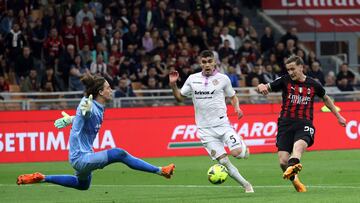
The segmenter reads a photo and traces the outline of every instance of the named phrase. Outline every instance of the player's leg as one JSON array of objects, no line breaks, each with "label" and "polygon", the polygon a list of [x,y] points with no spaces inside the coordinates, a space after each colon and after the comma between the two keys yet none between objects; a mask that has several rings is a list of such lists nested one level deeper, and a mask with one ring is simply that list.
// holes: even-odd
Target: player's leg
[{"label": "player's leg", "polygon": [[117,162],[119,162],[123,163],[132,169],[137,170],[153,173],[155,173],[163,176],[170,179],[173,174],[175,168],[175,164],[171,164],[167,166],[159,167],[153,165],[143,160],[133,156],[124,150],[120,148],[112,148],[114,149],[106,150],[107,161],[104,163],[103,167],[110,164]]},{"label": "player's leg", "polygon": [[[284,171],[283,176],[284,179],[288,179],[293,180],[294,178],[293,176],[299,173],[302,169],[302,164],[300,163],[300,159],[302,154],[305,150],[307,145],[306,143],[301,141],[296,141],[298,142],[294,144],[294,148],[295,147],[298,147],[296,153],[294,153],[295,149],[295,148],[294,149],[293,153],[290,157],[288,161],[288,166],[286,170]],[[297,155],[294,155],[295,154]]]},{"label": "player's leg", "polygon": [[289,179],[293,180],[294,177],[291,177],[296,174],[298,169],[293,167],[293,166],[298,163],[293,163],[294,159],[291,159],[290,154],[292,153],[294,145],[295,128],[294,127],[293,122],[292,122],[285,120],[279,120],[278,125],[278,133],[276,139],[276,145],[278,149],[278,157],[280,166],[284,173],[283,174],[283,178]]},{"label": "player's leg", "polygon": [[294,123],[295,130],[294,137],[294,142],[293,147],[292,154],[288,162],[288,167],[286,171],[284,172],[283,177],[287,179],[291,178],[294,174],[296,174],[302,170],[302,165],[300,162],[302,155],[306,150],[308,146],[309,147],[314,143],[314,139],[315,129],[310,122],[298,122]]},{"label": "player's leg", "polygon": [[281,168],[283,172],[287,169],[288,165],[288,161],[290,156],[290,153],[286,151],[278,151],[278,158],[280,166],[280,168]]},{"label": "player's leg", "polygon": [[288,166],[287,164],[291,153],[293,148],[293,141],[294,143],[293,137],[293,133],[291,130],[291,122],[290,122],[286,120],[279,119],[278,122],[278,132],[276,138],[276,146],[278,149],[278,158],[280,166],[283,172],[285,171]]},{"label": "player's leg", "polygon": [[226,143],[230,151],[230,154],[234,157],[238,159],[246,159],[248,158],[250,154],[249,149],[246,145],[244,141],[241,136],[240,136],[231,128],[228,132],[227,131],[223,137],[223,142]]},{"label": "player's leg", "polygon": [[241,175],[239,171],[231,162],[226,154],[224,154],[217,158],[217,160],[218,162],[223,165],[228,169],[229,176],[231,177],[240,184],[244,187],[246,193],[253,193],[254,191],[252,185]]},{"label": "player's leg", "polygon": [[219,135],[217,134],[221,132],[216,132],[216,129],[210,128],[199,128],[198,131],[198,135],[200,138],[204,146],[212,160],[216,160],[221,164],[225,166],[228,170],[229,176],[239,183],[244,187],[246,193],[247,192],[254,192],[252,187],[250,183],[240,174],[238,170],[230,161],[224,148],[224,143],[222,139],[222,136],[217,136]]},{"label": "player's leg", "polygon": [[310,122],[299,122],[298,127],[295,133],[294,140],[295,141],[294,144],[293,148],[292,155],[290,158],[290,159],[295,158],[293,159],[298,159],[300,163],[300,160],[302,155],[306,150],[309,147],[313,145],[314,141],[315,132],[315,128],[313,126]]},{"label": "player's leg", "polygon": [[73,175],[46,175],[45,178],[44,182],[51,183],[55,184],[80,190],[85,190],[89,189],[91,182],[92,176],[91,172],[88,172],[80,174],[78,171],[75,176]]},{"label": "player's leg", "polygon": [[287,169],[284,173],[285,178],[289,177],[289,179],[293,181],[292,182],[297,192],[306,192],[307,190],[305,185],[300,181],[298,173],[302,170],[302,165],[300,162],[302,156],[305,151],[306,151],[307,147],[309,147],[314,143],[314,139],[315,129],[312,125],[312,124],[308,122],[302,123],[304,122],[299,122],[293,125],[296,127],[294,138],[295,142],[294,142],[292,154],[288,162],[289,167]]},{"label": "player's leg", "polygon": [[91,172],[90,174],[88,173],[81,178],[77,176],[71,175],[44,175],[40,173],[36,172],[37,173],[20,175],[17,179],[17,184],[19,185],[24,184],[45,183],[51,183],[67,187],[74,188],[80,190],[86,190],[90,187],[91,179]]},{"label": "player's leg", "polygon": [[288,176],[291,181],[297,192],[306,192],[307,190],[305,185],[300,181],[298,173],[302,170],[302,166],[300,162],[301,157],[302,155],[305,151],[308,145],[304,140],[298,140],[294,143],[293,152],[288,162],[288,167],[284,173],[284,175],[285,179],[287,174]]},{"label": "player's leg", "polygon": [[[290,157],[289,162],[289,165],[293,165],[301,162],[300,161],[300,160],[303,154],[306,150],[308,146],[307,142],[301,139],[299,140],[298,140],[294,143],[292,155]],[[291,159],[295,159],[292,161],[290,161]]]},{"label": "player's leg", "polygon": [[[225,128],[225,132],[226,132],[222,138],[223,143],[226,143],[229,149],[232,156],[238,159],[247,159],[249,156],[249,150],[241,136],[238,135],[232,127],[229,127],[227,132]],[[246,180],[245,180],[236,167],[232,165],[232,164],[227,156],[223,158],[222,157],[224,156],[221,156],[219,162],[225,162],[225,166],[226,166],[226,162],[229,161],[229,166],[230,168],[234,167],[232,170],[232,175],[229,175],[232,177],[238,182],[243,185],[244,188],[246,193],[254,192],[252,185]]]},{"label": "player's leg", "polygon": [[[280,169],[281,168],[284,173],[288,167],[288,163],[290,155],[290,153],[286,151],[278,151],[278,157],[280,165]],[[296,191],[301,192],[306,192],[306,187],[301,183],[299,178],[298,175],[295,175],[289,178],[289,179],[292,183],[296,190]]]}]

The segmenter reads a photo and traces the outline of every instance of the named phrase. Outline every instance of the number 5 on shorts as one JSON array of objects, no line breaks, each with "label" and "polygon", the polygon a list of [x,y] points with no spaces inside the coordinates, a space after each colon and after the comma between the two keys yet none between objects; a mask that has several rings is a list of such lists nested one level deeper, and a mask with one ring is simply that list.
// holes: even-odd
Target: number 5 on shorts
[{"label": "number 5 on shorts", "polygon": [[230,139],[234,145],[236,143],[236,139],[233,134],[232,136],[231,134]]}]

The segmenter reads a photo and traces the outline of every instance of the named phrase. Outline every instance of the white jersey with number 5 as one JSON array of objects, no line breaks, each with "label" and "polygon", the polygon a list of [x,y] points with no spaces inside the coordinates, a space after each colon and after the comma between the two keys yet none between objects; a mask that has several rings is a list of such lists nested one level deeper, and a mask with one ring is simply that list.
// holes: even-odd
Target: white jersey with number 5
[{"label": "white jersey with number 5", "polygon": [[229,123],[227,115],[227,110],[226,106],[225,97],[231,97],[235,95],[235,92],[231,85],[230,79],[225,75],[218,72],[214,72],[212,76],[207,77],[202,74],[202,72],[197,73],[190,75],[181,89],[181,94],[184,96],[191,97],[194,105],[195,113],[195,120],[198,128],[204,128],[217,126]]}]

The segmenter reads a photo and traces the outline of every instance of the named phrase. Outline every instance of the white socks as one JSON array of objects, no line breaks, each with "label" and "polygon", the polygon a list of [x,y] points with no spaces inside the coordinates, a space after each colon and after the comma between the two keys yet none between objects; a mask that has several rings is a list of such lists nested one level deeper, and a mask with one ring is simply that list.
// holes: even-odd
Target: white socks
[{"label": "white socks", "polygon": [[246,155],[247,147],[243,139],[240,140],[241,144],[241,151],[242,149],[241,153],[235,158],[241,159],[239,158],[247,158],[249,157],[245,157],[249,155]]},{"label": "white socks", "polygon": [[230,176],[231,177],[239,183],[244,187],[250,184],[239,172],[237,168],[232,164],[227,156],[217,161],[222,165],[223,165],[228,169],[228,173]]}]

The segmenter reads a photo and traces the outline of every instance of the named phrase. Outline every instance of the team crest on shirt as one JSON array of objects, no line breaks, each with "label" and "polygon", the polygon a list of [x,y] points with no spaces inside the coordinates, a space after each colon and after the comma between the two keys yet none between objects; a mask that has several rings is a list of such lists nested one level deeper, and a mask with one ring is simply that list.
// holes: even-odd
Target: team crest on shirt
[{"label": "team crest on shirt", "polygon": [[214,86],[218,85],[219,83],[220,82],[216,79],[215,78],[212,82]]},{"label": "team crest on shirt", "polygon": [[307,88],[307,94],[310,95],[311,93],[311,89],[309,88]]},{"label": "team crest on shirt", "polygon": [[303,89],[302,87],[299,87],[299,93],[302,93]]}]

